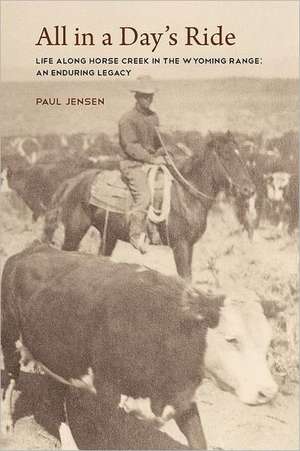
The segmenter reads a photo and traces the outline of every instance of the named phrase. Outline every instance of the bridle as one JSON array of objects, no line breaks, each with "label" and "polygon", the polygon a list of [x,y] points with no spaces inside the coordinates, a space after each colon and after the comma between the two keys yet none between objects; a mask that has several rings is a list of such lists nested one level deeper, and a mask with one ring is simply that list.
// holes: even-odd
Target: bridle
[{"label": "bridle", "polygon": [[[182,174],[176,166],[168,150],[164,144],[162,138],[158,129],[156,128],[157,135],[163,148],[165,153],[164,158],[168,166],[172,171],[175,178],[182,186],[186,188],[188,192],[196,198],[201,200],[205,200],[214,201],[216,197],[210,196],[204,193],[198,189],[193,186]],[[221,167],[226,179],[229,182],[230,190],[234,187],[239,194],[242,190],[240,185],[233,182],[232,178],[225,166],[222,162],[220,157],[216,149],[211,149],[214,153],[218,160],[218,162]],[[239,154],[237,150],[235,150],[235,153],[245,171],[247,172],[246,166]]]},{"label": "bridle", "polygon": [[[241,187],[238,183],[234,183],[231,176],[222,161],[216,150],[217,149],[213,149],[218,158],[218,162],[221,167],[227,181],[228,181],[230,189],[235,188],[237,193],[241,193],[242,191]],[[238,159],[246,173],[248,172],[247,169],[245,162],[242,159],[237,149],[234,150],[234,151]],[[252,183],[250,177],[248,182]]]},{"label": "bridle", "polygon": [[190,194],[191,194],[195,197],[201,200],[205,199],[208,200],[215,200],[215,197],[209,196],[196,188],[183,176],[176,166],[170,155],[170,154],[166,148],[164,148],[165,152],[164,158],[166,162],[168,167],[170,167],[172,171],[175,175],[174,176],[177,181],[188,190]]}]

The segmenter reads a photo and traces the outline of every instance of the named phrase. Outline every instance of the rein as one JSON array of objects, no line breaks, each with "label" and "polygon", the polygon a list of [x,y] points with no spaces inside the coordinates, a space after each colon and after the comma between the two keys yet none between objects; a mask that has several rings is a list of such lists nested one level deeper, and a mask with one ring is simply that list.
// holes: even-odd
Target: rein
[{"label": "rein", "polygon": [[[233,183],[232,179],[226,168],[219,157],[218,156],[219,162],[219,163],[221,166],[227,180],[229,182],[230,188],[233,187],[237,188],[238,191],[241,191],[240,186],[239,184]],[[237,157],[240,162],[247,173],[248,173],[246,166],[244,162],[237,151],[235,151]],[[251,182],[251,180],[249,177],[249,182]]]},{"label": "rein", "polygon": [[201,200],[205,199],[208,200],[215,200],[215,197],[213,197],[209,196],[196,188],[182,175],[176,166],[171,157],[170,154],[164,144],[158,128],[155,128],[157,134],[165,153],[164,157],[166,161],[166,162],[172,169],[174,171],[176,180],[182,184],[193,196]]},{"label": "rein", "polygon": [[218,156],[219,160],[219,163],[222,168],[222,169],[225,174],[225,176],[230,185],[230,187],[239,186],[235,184],[232,181],[232,179],[226,168],[222,162],[221,161],[219,157]]}]

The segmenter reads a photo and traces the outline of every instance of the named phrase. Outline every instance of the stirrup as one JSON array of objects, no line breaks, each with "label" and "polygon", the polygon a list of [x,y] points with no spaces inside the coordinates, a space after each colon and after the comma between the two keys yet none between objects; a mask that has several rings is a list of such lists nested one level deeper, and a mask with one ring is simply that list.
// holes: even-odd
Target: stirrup
[{"label": "stirrup", "polygon": [[139,236],[134,236],[130,238],[130,242],[133,246],[135,248],[140,252],[143,254],[144,254],[147,252],[149,243],[148,242],[148,238],[146,234],[147,233],[142,232]]}]

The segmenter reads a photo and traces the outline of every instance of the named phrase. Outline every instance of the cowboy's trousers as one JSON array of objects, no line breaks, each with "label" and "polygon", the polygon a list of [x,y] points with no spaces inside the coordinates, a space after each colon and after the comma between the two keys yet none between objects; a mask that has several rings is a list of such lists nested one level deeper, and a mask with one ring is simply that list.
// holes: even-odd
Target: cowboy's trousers
[{"label": "cowboy's trousers", "polygon": [[147,227],[147,214],[151,199],[151,196],[146,173],[143,171],[141,163],[134,161],[125,160],[125,161],[120,162],[120,166],[122,177],[129,188],[133,198],[133,204],[130,215],[129,224],[129,238],[137,238],[142,233],[146,233]]}]

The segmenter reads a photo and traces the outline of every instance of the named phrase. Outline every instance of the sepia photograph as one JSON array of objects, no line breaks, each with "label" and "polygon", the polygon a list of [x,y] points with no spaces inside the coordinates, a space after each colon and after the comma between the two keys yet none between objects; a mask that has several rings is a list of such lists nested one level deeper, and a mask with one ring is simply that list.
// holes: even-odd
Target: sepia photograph
[{"label": "sepia photograph", "polygon": [[1,137],[0,170],[1,377],[0,450],[177,450],[295,451],[299,449],[299,280],[298,276],[299,186],[299,1],[289,0],[267,1],[86,0],[1,0]]}]

